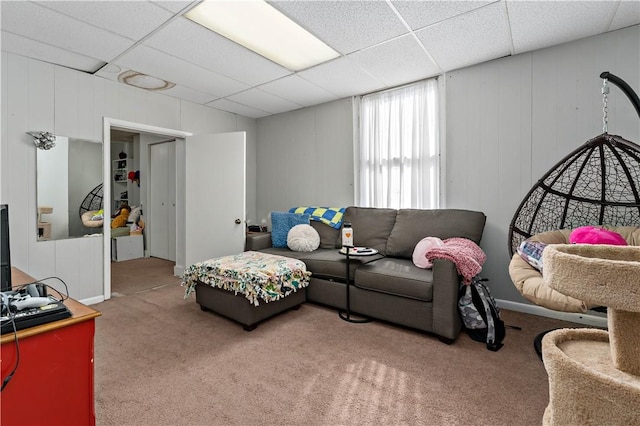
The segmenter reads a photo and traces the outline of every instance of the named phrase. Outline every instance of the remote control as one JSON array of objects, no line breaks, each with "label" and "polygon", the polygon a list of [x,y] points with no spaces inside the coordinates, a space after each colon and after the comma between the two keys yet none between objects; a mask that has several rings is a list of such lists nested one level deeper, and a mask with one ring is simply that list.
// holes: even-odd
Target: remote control
[{"label": "remote control", "polygon": [[16,301],[11,302],[11,306],[18,310],[21,310],[29,308],[41,307],[49,304],[52,302],[50,298],[46,297],[29,297],[22,300]]}]

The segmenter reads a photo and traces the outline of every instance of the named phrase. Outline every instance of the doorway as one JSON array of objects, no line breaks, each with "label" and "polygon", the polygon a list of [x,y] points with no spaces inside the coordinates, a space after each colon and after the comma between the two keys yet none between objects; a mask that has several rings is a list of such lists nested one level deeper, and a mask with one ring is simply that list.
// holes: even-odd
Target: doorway
[{"label": "doorway", "polygon": [[[104,118],[103,136],[104,142],[104,193],[111,194],[110,161],[111,129],[139,132],[141,140],[145,135],[155,138],[175,138],[176,193],[175,200],[175,260],[174,275],[182,276],[186,266],[212,258],[241,252],[244,248],[246,200],[246,132],[203,134],[193,137],[190,133],[108,118]],[[148,204],[149,179],[144,177],[148,176],[149,160],[146,149],[140,149],[141,186],[140,196],[143,207]],[[110,248],[111,238],[104,238],[104,299],[111,298],[111,263]],[[105,220],[105,236],[110,236],[110,226]],[[148,211],[150,223],[154,221],[153,212]]]},{"label": "doorway", "polygon": [[[141,146],[136,155],[140,158],[136,161],[140,172],[140,187],[139,198],[146,221],[153,223],[153,213],[149,209],[149,205],[145,206],[149,188],[149,179],[144,176],[148,176],[149,164],[149,145],[162,139],[172,139],[177,147],[180,143],[183,151],[185,138],[192,135],[191,133],[130,122],[105,117],[103,129],[104,151],[103,156],[104,184],[103,188],[105,196],[104,206],[106,211],[114,202],[111,198],[113,181],[112,171],[111,144],[112,131],[122,132],[117,135],[136,135]],[[111,255],[111,231],[109,223],[105,220],[104,231],[104,258],[103,269],[104,299],[110,299],[112,294],[111,273],[112,260]],[[183,213],[176,211],[174,217],[174,224]],[[176,149],[176,155],[180,156],[181,148]],[[176,242],[173,249],[176,254],[176,245],[180,242]],[[180,257],[174,254],[174,258]],[[184,159],[184,153],[181,158]]]}]

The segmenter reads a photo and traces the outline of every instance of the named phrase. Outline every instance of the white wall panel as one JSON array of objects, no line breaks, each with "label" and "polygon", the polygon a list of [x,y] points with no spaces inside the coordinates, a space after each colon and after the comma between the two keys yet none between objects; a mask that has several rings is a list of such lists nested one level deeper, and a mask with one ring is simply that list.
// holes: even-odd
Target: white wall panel
[{"label": "white wall panel", "polygon": [[[104,116],[115,119],[125,119],[121,113],[119,98],[119,92],[118,88],[119,84],[115,82],[108,80],[101,80],[105,87],[105,103]],[[100,125],[102,129],[103,123],[101,118]],[[102,138],[102,133],[100,137]]]},{"label": "white wall panel", "polygon": [[143,89],[139,89],[116,83],[114,88],[118,98],[118,113],[121,119],[135,122],[139,122],[141,114],[140,109],[148,106],[140,103],[141,94],[139,92]]},{"label": "white wall panel", "polygon": [[7,122],[4,126],[7,130],[7,136],[2,144],[8,144],[2,167],[6,172],[7,183],[3,201],[9,204],[11,249],[11,265],[26,269],[29,267],[29,241],[35,238],[35,219],[33,214],[29,214],[28,208],[34,205],[30,200],[35,198],[33,187],[28,186],[36,181],[25,175],[35,161],[35,151],[31,136],[24,133],[29,130],[28,64],[30,60],[12,55],[7,55],[8,59],[7,70],[8,85],[7,92],[7,105],[2,108],[7,110]]},{"label": "white wall panel", "polygon": [[172,97],[163,95],[158,93],[150,92],[138,89],[141,100],[146,107],[138,110],[137,122],[152,125],[176,129],[180,128],[180,100]]},{"label": "white wall panel", "polygon": [[259,119],[257,129],[257,205],[256,220],[268,219],[271,211],[283,211],[295,206],[308,205],[323,205],[339,207],[345,207],[353,204],[353,147],[352,140],[353,124],[350,98]]},{"label": "white wall panel", "polygon": [[[77,105],[78,124],[78,128],[76,133],[78,138],[83,139],[96,140],[94,131],[95,101],[94,82],[95,78],[88,74],[82,73],[77,73],[77,91],[78,97],[76,101]],[[99,136],[97,140],[102,139]]]},{"label": "white wall panel", "polygon": [[[3,108],[0,109],[2,124],[0,128],[1,141],[0,146],[0,164],[4,164],[3,159],[7,158],[8,140],[7,131],[8,115],[6,105],[8,105],[7,97],[8,89],[8,56],[4,51],[0,53],[0,70],[1,86],[0,95]],[[0,203],[4,202],[5,194],[5,190],[4,186],[7,181],[6,177],[8,169],[7,167],[0,167]]]},{"label": "white wall panel", "polygon": [[236,116],[237,115],[201,105],[183,102],[181,108],[180,116],[183,130],[191,132],[195,135],[199,134],[232,132],[236,130]]},{"label": "white wall panel", "polygon": [[54,125],[56,129],[52,130],[55,134],[72,137],[78,134],[79,107],[78,100],[80,96],[79,91],[78,72],[62,67],[54,67],[54,71],[55,81],[54,80],[55,93],[54,97],[55,105],[54,117],[55,121]]}]

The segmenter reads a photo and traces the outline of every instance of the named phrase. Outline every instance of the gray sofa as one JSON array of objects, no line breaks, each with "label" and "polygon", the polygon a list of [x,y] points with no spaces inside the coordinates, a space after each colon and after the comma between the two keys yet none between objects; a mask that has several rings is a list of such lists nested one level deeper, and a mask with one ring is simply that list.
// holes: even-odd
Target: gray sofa
[{"label": "gray sofa", "polygon": [[[443,239],[455,237],[467,238],[479,244],[482,236],[486,218],[482,212],[452,209],[426,210],[347,207],[343,220],[351,223],[354,231],[354,245],[376,248],[380,254],[364,257],[350,258],[350,276],[353,284],[350,288],[350,311],[374,319],[382,320],[435,334],[444,342],[451,343],[457,336],[462,328],[457,309],[458,291],[460,279],[453,263],[447,260],[435,260],[432,269],[420,269],[413,264],[412,255],[416,244],[424,237],[431,236]],[[248,234],[245,249],[265,252],[301,259],[312,273],[310,284],[306,289],[306,301],[333,307],[342,310],[346,310],[346,256],[338,252],[341,245],[340,231],[317,221],[311,221],[311,225],[317,230],[320,236],[320,247],[312,252],[297,252],[284,248],[271,247],[271,235],[267,233]]]}]

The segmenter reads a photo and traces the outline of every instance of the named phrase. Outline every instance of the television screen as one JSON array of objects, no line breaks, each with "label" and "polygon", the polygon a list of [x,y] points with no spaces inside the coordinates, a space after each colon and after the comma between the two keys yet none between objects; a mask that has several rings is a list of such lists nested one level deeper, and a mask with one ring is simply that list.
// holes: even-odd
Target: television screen
[{"label": "television screen", "polygon": [[9,231],[9,218],[8,205],[2,203],[0,206],[0,267],[1,271],[0,291],[7,291],[11,290],[11,269],[10,254]]}]

